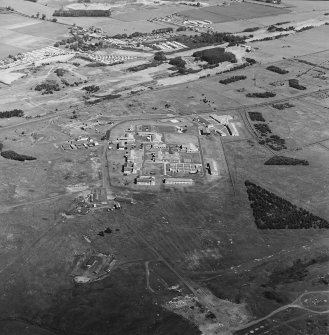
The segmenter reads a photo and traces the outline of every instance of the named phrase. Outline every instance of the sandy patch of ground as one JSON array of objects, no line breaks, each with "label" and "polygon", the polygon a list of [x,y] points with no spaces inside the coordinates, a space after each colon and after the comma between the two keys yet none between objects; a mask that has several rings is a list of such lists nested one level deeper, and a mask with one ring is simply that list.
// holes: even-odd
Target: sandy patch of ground
[{"label": "sandy patch of ground", "polygon": [[25,76],[27,74],[15,72],[11,72],[4,70],[2,71],[0,71],[0,82],[5,83],[3,84],[9,85],[14,81],[21,78]]}]

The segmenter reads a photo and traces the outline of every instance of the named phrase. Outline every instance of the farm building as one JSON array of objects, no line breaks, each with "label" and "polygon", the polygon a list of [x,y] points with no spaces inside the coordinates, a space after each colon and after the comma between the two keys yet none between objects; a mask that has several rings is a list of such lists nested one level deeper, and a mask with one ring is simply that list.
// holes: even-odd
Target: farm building
[{"label": "farm building", "polygon": [[135,138],[133,133],[127,133],[123,136],[116,139],[119,141],[128,142],[126,143],[131,142],[129,143],[135,142]]},{"label": "farm building", "polygon": [[179,173],[179,172],[186,173],[194,174],[200,171],[201,173],[202,169],[202,165],[200,164],[182,163],[170,163],[169,166],[169,170],[170,172]]},{"label": "farm building", "polygon": [[232,118],[230,115],[222,115],[210,114],[209,116],[213,119],[219,123],[224,124],[222,125],[227,125]]},{"label": "farm building", "polygon": [[180,150],[183,152],[191,153],[196,152],[200,151],[199,150],[197,146],[192,143],[187,143],[189,144],[184,144],[180,146]]},{"label": "farm building", "polygon": [[155,185],[155,178],[151,176],[141,176],[137,178],[136,179],[136,184],[138,185],[142,185],[151,186]]},{"label": "farm building", "polygon": [[181,178],[166,178],[164,181],[165,184],[172,185],[181,185],[185,184],[188,185],[192,185],[194,183],[193,179]]},{"label": "farm building", "polygon": [[210,135],[211,133],[208,127],[205,126],[200,129],[200,134],[203,135]]},{"label": "farm building", "polygon": [[100,203],[105,205],[106,203],[107,205],[107,197],[105,188],[94,188],[91,194],[90,195],[90,202]]},{"label": "farm building", "polygon": [[88,269],[92,267],[97,263],[98,259],[96,256],[91,256],[82,266],[83,269]]}]

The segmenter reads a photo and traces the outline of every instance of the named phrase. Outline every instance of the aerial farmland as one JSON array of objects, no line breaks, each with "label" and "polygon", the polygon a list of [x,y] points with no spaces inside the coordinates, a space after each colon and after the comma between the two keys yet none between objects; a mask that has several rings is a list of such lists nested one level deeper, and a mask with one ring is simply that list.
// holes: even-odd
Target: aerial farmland
[{"label": "aerial farmland", "polygon": [[266,1],[174,1],[0,0],[0,255],[1,310],[0,335],[48,334],[93,335],[161,335],[328,334],[329,236],[329,120],[328,116],[329,90],[329,6],[327,1],[298,0]]}]

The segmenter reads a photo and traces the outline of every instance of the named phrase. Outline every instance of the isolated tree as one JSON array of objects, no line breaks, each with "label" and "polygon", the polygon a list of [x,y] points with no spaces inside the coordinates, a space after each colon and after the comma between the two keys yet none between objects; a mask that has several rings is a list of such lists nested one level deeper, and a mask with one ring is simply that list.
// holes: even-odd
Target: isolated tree
[{"label": "isolated tree", "polygon": [[53,18],[52,21],[53,22],[57,22],[57,18]]},{"label": "isolated tree", "polygon": [[45,14],[42,14],[42,20],[45,20],[46,16]]},{"label": "isolated tree", "polygon": [[154,58],[154,60],[159,61],[166,61],[167,59],[163,51],[158,51],[160,52],[156,52]]},{"label": "isolated tree", "polygon": [[185,67],[186,63],[181,57],[174,57],[176,58],[170,59],[169,64],[172,65],[173,65],[179,68],[181,67]]}]

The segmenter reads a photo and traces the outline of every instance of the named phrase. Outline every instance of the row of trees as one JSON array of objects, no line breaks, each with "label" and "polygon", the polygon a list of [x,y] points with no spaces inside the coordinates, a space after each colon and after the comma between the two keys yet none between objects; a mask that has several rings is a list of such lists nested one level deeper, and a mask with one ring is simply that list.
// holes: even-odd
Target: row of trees
[{"label": "row of trees", "polygon": [[270,136],[260,140],[259,141],[260,144],[265,145],[265,144],[273,150],[275,151],[279,151],[283,149],[287,149],[286,145],[285,144],[285,140],[281,138],[277,135],[270,135]]},{"label": "row of trees", "polygon": [[2,151],[1,154],[1,156],[7,159],[15,160],[19,161],[32,160],[36,160],[36,158],[35,157],[19,154],[14,151]]},{"label": "row of trees", "polygon": [[249,116],[252,121],[264,122],[265,123],[257,123],[253,125],[256,130],[260,135],[261,137],[259,141],[259,144],[264,145],[266,145],[275,151],[279,151],[283,149],[287,149],[286,145],[285,144],[285,140],[281,138],[277,135],[273,135],[271,130],[268,124],[266,124],[263,115],[259,112],[248,112]]},{"label": "row of trees", "polygon": [[280,74],[285,74],[289,73],[289,71],[284,69],[282,69],[276,66],[272,65],[270,67],[269,65],[266,69],[273,72]]},{"label": "row of trees", "polygon": [[259,98],[268,98],[275,97],[276,95],[276,93],[268,91],[264,91],[266,92],[260,92],[248,93],[247,92],[246,97]]},{"label": "row of trees", "polygon": [[60,91],[60,87],[58,83],[54,80],[48,80],[42,83],[37,85],[35,88],[36,91],[42,91],[42,94],[53,94],[53,91]]},{"label": "row of trees", "polygon": [[308,166],[309,164],[309,162],[305,160],[282,156],[273,156],[264,163],[264,165],[299,165]]},{"label": "row of trees", "polygon": [[260,123],[258,124],[254,124],[254,128],[262,135],[260,136],[266,136],[270,133],[272,133],[271,129],[269,127],[266,123]]},{"label": "row of trees", "polygon": [[256,225],[258,229],[299,229],[322,228],[329,228],[329,223],[325,220],[307,211],[292,204],[288,201],[278,196],[247,180],[245,184]]},{"label": "row of trees", "polygon": [[177,41],[189,46],[200,46],[216,44],[230,43],[231,45],[235,44],[244,43],[246,39],[253,36],[236,36],[230,33],[212,32],[205,32],[192,36],[182,35],[176,36],[174,39]]},{"label": "row of trees", "polygon": [[24,114],[23,110],[19,109],[15,109],[8,111],[0,112],[0,118],[5,118],[18,117],[22,117]]},{"label": "row of trees", "polygon": [[289,83],[289,87],[294,88],[300,90],[306,90],[306,87],[299,84],[299,81],[296,79],[291,79],[287,82]]},{"label": "row of trees", "polygon": [[273,104],[272,107],[279,110],[285,110],[283,109],[294,107],[294,105],[288,102],[284,103]]},{"label": "row of trees", "polygon": [[95,92],[99,91],[100,87],[96,85],[89,85],[91,86],[86,86],[81,89],[85,90],[88,93],[97,93]]},{"label": "row of trees", "polygon": [[239,75],[237,76],[233,76],[219,81],[219,83],[226,85],[233,82],[244,80],[247,78],[245,75]]},{"label": "row of trees", "polygon": [[251,120],[251,121],[264,122],[265,122],[265,120],[261,112],[248,112],[249,116]]}]

